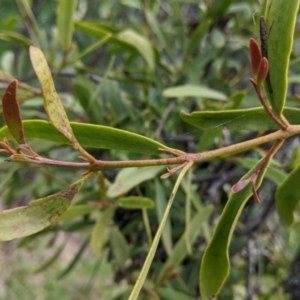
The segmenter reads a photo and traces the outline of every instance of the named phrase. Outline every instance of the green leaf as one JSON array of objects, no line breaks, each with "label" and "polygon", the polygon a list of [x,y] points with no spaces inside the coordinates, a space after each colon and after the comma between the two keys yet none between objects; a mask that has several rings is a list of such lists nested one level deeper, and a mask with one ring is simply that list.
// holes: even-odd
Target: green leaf
[{"label": "green leaf", "polygon": [[228,97],[224,94],[215,90],[208,88],[204,86],[188,85],[184,85],[182,86],[177,86],[165,89],[163,92],[163,96],[167,98],[174,98],[195,97],[199,97],[212,99],[217,100],[226,101]]},{"label": "green leaf", "polygon": [[300,170],[300,166],[299,166],[293,170],[282,183],[277,189],[275,197],[277,211],[282,222],[286,225],[291,226],[294,221],[294,215],[293,215],[295,208],[298,203],[300,199],[300,187],[299,182]]},{"label": "green leaf", "polygon": [[108,28],[97,22],[83,22],[75,21],[75,28],[88,35],[99,39],[102,39],[112,34],[112,30]]},{"label": "green leaf", "polygon": [[101,39],[109,38],[110,42],[117,45],[127,46],[129,49],[137,51],[143,57],[147,64],[150,71],[153,71],[155,67],[155,61],[154,52],[151,44],[149,40],[145,37],[130,29],[126,29],[118,33],[112,28],[107,27],[102,24],[91,22],[75,22],[75,28],[83,32],[88,35]]},{"label": "green leaf", "polygon": [[38,232],[56,222],[59,218],[67,209],[72,199],[80,189],[82,185],[91,175],[92,173],[79,180],[67,188],[67,189],[57,193],[31,202],[26,206],[19,207],[1,212],[0,215],[0,240],[5,241],[30,235]]},{"label": "green leaf", "polygon": [[102,249],[104,244],[108,225],[107,226],[108,221],[112,218],[115,208],[111,207],[100,213],[101,214],[92,230],[91,238],[90,243],[92,249],[95,254],[95,255],[100,256],[102,252]]},{"label": "green leaf", "polygon": [[0,32],[0,39],[7,41],[9,41],[20,44],[25,47],[29,47],[32,45],[32,41],[29,39],[18,33],[10,31],[2,30]]},{"label": "green leaf", "polygon": [[150,209],[154,208],[154,203],[152,199],[144,197],[136,196],[130,196],[128,197],[123,197],[118,199],[117,204],[119,206],[123,208],[130,209]]},{"label": "green leaf", "polygon": [[[212,129],[220,127],[225,128],[231,130],[249,130],[256,131],[277,130],[278,126],[267,114],[263,108],[252,108],[248,109],[231,110],[221,111],[196,111],[189,114],[182,111],[181,113],[181,117],[184,121],[201,129]],[[285,116],[291,124],[298,124],[300,117],[300,109],[286,107],[284,110],[284,114]]]},{"label": "green leaf", "polygon": [[160,287],[157,292],[158,292],[159,297],[162,297],[159,299],[170,300],[178,299],[183,300],[194,300],[195,298],[190,296],[185,293],[177,291],[172,287],[166,287],[168,288],[162,287]]},{"label": "green leaf", "polygon": [[[179,267],[188,254],[187,244],[186,239],[186,232],[184,232],[174,246],[171,253],[166,261],[160,270],[159,274],[157,281],[158,283],[168,269],[171,267],[175,269]],[[194,243],[199,235],[201,229],[201,225],[208,221],[213,210],[213,205],[208,205],[201,208],[201,210],[197,212],[190,221],[190,229],[188,235],[188,240],[190,244]]]},{"label": "green leaf", "polygon": [[[106,107],[110,114],[112,119],[116,122],[121,119],[124,119],[125,116],[128,115],[127,107],[125,106],[120,90],[118,82],[105,78],[103,78],[101,84],[100,95],[104,105]],[[108,75],[110,70],[108,69],[106,74]]]},{"label": "green leaf", "polygon": [[294,148],[293,151],[292,155],[289,162],[288,163],[287,168],[290,169],[290,170],[295,168],[299,166],[300,164],[300,146],[298,146]]},{"label": "green leaf", "polygon": [[[107,149],[132,152],[136,153],[157,155],[160,154],[158,148],[169,149],[165,145],[143,136],[133,133],[115,128],[98,125],[86,124],[71,122],[71,127],[78,141],[83,147],[87,147]],[[27,120],[23,122],[25,136],[26,138],[46,140],[56,142],[62,144],[71,144],[69,140],[59,133],[51,123],[41,120]],[[6,126],[0,129],[0,140],[7,137],[8,141],[14,139]]]},{"label": "green leaf", "polygon": [[223,17],[226,11],[232,2],[234,0],[221,0],[223,1],[217,0],[212,0],[208,3],[210,3],[208,10],[208,17],[210,17],[216,19]]},{"label": "green leaf", "polygon": [[218,49],[220,49],[224,47],[226,43],[226,40],[224,35],[221,30],[217,29],[213,29],[211,33],[211,42],[214,47]]},{"label": "green leaf", "polygon": [[289,62],[293,44],[293,38],[299,4],[300,0],[292,0],[288,1],[284,0],[278,0],[272,1],[267,5],[265,15],[267,26],[268,40],[267,38],[268,50],[269,72],[269,82],[266,80],[266,87],[272,108],[277,115],[280,116],[285,105],[287,91]]},{"label": "green leaf", "polygon": [[2,105],[3,115],[8,128],[11,134],[19,144],[24,144],[26,143],[24,135],[24,130],[22,122],[20,113],[19,104],[16,97],[17,91],[17,81],[15,80],[8,85],[4,94],[2,98]]},{"label": "green leaf", "polygon": [[202,40],[208,31],[212,23],[213,22],[209,19],[203,19],[201,23],[200,23],[195,31],[193,31],[191,38],[188,44],[187,48],[185,52],[185,56],[188,60],[198,48]]},{"label": "green leaf", "polygon": [[[270,165],[267,170],[265,176],[267,178],[271,180],[278,185],[279,185],[286,179],[287,175],[284,171],[280,170],[278,167]],[[252,168],[255,163],[256,163],[257,159],[248,157],[246,157],[237,160],[237,163],[248,170]]]},{"label": "green leaf", "polygon": [[150,41],[143,36],[134,31],[130,29],[126,29],[118,34],[117,36],[118,40],[127,44],[138,51],[142,56],[145,60],[151,72],[154,71],[155,64],[154,59],[154,52],[151,45]]},{"label": "green leaf", "polygon": [[[166,192],[161,182],[157,179],[155,179],[155,204],[158,223],[160,223],[163,217],[164,212],[167,206],[167,201]],[[169,256],[171,252],[173,247],[172,238],[172,230],[170,218],[166,219],[166,223],[162,233],[162,242],[165,249]]]},{"label": "green leaf", "polygon": [[116,227],[113,227],[110,231],[110,243],[112,252],[115,259],[119,268],[122,269],[124,268],[126,262],[129,257],[129,246],[124,236],[120,230]]},{"label": "green leaf", "polygon": [[158,18],[156,18],[155,12],[145,7],[143,7],[143,12],[144,12],[147,19],[147,21],[152,32],[156,37],[157,38],[157,42],[155,46],[160,49],[164,49],[166,46],[166,40],[164,35],[162,32],[160,21]]},{"label": "green leaf", "polygon": [[42,49],[43,47],[45,50],[47,46],[46,35],[44,28],[41,26],[39,26],[31,8],[30,2],[26,0],[18,0],[18,6],[21,13],[22,19],[29,23],[30,25],[26,28],[28,28],[28,32],[30,36],[31,42],[30,44],[36,45],[40,45]]},{"label": "green leaf", "polygon": [[[204,253],[201,264],[200,273],[200,290],[203,300],[211,299],[211,297],[215,296],[219,293],[229,274],[230,266],[228,251],[230,242],[233,232],[235,226],[244,206],[252,194],[252,187],[250,183],[243,189],[239,193],[231,194],[214,231],[213,236]],[[257,189],[260,186],[265,172],[270,162],[268,161],[259,175],[256,184]],[[241,178],[240,182],[249,178],[258,167],[262,160],[260,160],[246,175]]]},{"label": "green leaf", "polygon": [[104,44],[110,39],[111,35],[112,34],[108,34],[108,35],[104,37],[96,42],[88,46],[77,55],[76,56],[72,61],[72,63],[73,63],[94,51]]},{"label": "green leaf", "polygon": [[74,25],[73,19],[77,3],[77,0],[69,0],[67,1],[63,0],[59,0],[57,10],[57,24],[59,36],[59,40],[61,44],[63,50],[65,51],[69,49],[72,42],[72,37],[73,33]]},{"label": "green leaf", "polygon": [[65,221],[73,219],[80,216],[83,216],[92,212],[95,211],[95,207],[94,207],[90,205],[71,205],[73,206],[69,206],[67,210],[59,217],[58,221]]},{"label": "green leaf", "polygon": [[107,196],[110,198],[115,198],[122,195],[126,193],[136,186],[143,182],[153,178],[165,168],[164,166],[156,166],[152,167],[134,168],[129,168],[121,170],[118,174],[113,184],[110,185],[107,192]]}]

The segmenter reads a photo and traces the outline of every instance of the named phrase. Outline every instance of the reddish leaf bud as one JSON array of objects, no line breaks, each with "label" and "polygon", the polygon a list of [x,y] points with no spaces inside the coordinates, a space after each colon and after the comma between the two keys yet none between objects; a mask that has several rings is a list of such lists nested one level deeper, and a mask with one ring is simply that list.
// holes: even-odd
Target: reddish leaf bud
[{"label": "reddish leaf bud", "polygon": [[259,68],[260,63],[262,58],[262,56],[259,45],[258,44],[253,38],[250,38],[249,46],[250,50],[250,57],[252,70],[254,78],[256,79]]},{"label": "reddish leaf bud", "polygon": [[233,193],[237,193],[243,189],[248,185],[249,181],[250,180],[242,180],[244,181],[240,181],[236,183],[236,184],[231,187],[231,192]]},{"label": "reddish leaf bud", "polygon": [[19,104],[16,97],[17,93],[17,81],[13,80],[7,87],[5,92],[2,98],[2,106],[3,114],[5,121],[6,124],[11,134],[19,144],[24,144],[26,143],[24,135],[24,131],[23,126],[21,119]]},{"label": "reddish leaf bud", "polygon": [[259,86],[263,83],[267,76],[268,75],[269,65],[267,58],[263,57],[260,62],[258,71],[257,76],[257,81],[256,79],[257,86]]}]

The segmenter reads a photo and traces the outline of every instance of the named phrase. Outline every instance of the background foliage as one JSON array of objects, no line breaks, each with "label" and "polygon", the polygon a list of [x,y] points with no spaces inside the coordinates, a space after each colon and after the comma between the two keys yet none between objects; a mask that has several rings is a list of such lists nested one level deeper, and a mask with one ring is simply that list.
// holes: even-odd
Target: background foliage
[{"label": "background foliage", "polygon": [[[22,83],[40,87],[29,61],[28,48],[32,43],[45,53],[55,79],[55,84],[70,120],[110,126],[143,135],[169,146],[188,152],[196,152],[216,148],[258,136],[261,132],[242,130],[245,125],[234,116],[217,126],[205,123],[206,131],[184,122],[184,112],[258,107],[259,103],[249,82],[250,72],[248,42],[250,37],[257,37],[257,20],[262,7],[260,1],[137,1],[133,0],[113,1],[68,1],[47,1],[3,0],[0,5],[0,93],[4,90],[10,78],[16,78]],[[159,179],[165,168],[144,168],[138,173],[133,169],[106,171],[86,184],[73,201],[73,206],[57,224],[33,236],[17,241],[1,244],[1,297],[9,299],[127,299],[160,221],[175,179]],[[231,187],[260,158],[267,148],[261,147],[235,157],[198,164],[185,178],[176,198],[153,264],[141,297],[147,299],[199,299],[198,274],[201,257],[227,199]],[[234,234],[230,250],[232,270],[218,299],[289,299],[286,291],[296,295],[299,288],[299,274],[295,271],[298,263],[299,215],[290,229],[282,226],[274,209],[274,188],[299,161],[299,140],[293,137],[275,158],[260,191],[261,205],[256,205],[251,199],[246,205]],[[0,166],[1,174],[1,210],[27,204],[29,200],[47,196],[63,189],[80,177],[82,172],[60,168],[40,167],[3,162]],[[43,106],[43,100],[38,90],[28,90],[20,85],[18,94],[23,119],[47,119]],[[68,146],[48,141],[33,140],[29,143],[36,152],[55,159],[75,161],[79,155]],[[114,160],[146,158],[150,156],[140,154],[89,148],[89,152],[99,159]],[[299,79],[297,75],[299,40],[296,39],[290,67],[290,95],[297,93]],[[144,197],[145,207],[138,209],[130,197]],[[298,107],[298,103],[289,95],[287,102],[289,106]],[[115,211],[106,207],[108,202],[120,203]],[[260,122],[256,115],[253,122]]]}]

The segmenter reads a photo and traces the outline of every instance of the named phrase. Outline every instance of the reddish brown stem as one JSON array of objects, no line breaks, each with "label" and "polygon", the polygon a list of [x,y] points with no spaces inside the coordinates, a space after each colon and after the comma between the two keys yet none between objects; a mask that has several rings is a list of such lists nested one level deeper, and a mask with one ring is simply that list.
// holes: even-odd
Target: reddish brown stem
[{"label": "reddish brown stem", "polygon": [[47,159],[40,156],[38,157],[31,157],[20,154],[14,154],[6,160],[8,161],[31,163],[42,165],[48,165],[62,167],[88,169],[86,170],[97,170],[112,169],[134,167],[156,166],[169,165],[177,165],[182,164],[188,161],[192,161],[198,163],[224,156],[232,155],[258,146],[265,143],[271,142],[275,140],[284,140],[292,136],[300,133],[300,125],[289,125],[286,131],[280,130],[272,133],[268,135],[259,137],[255,139],[236,144],[221,148],[200,153],[185,154],[175,158],[153,159],[144,160],[122,161],[96,161],[96,163],[92,165],[88,162],[83,163],[69,162]]},{"label": "reddish brown stem", "polygon": [[264,158],[261,163],[255,171],[251,177],[252,189],[253,196],[256,203],[259,204],[260,202],[258,194],[256,188],[256,181],[262,169],[271,158],[272,158],[282,145],[284,141],[285,140],[277,140],[268,152]]},{"label": "reddish brown stem", "polygon": [[274,122],[283,130],[287,130],[289,124],[286,124],[276,116],[272,110],[269,106],[262,93],[262,90],[260,85],[259,87],[253,79],[250,79],[251,83],[252,83],[257,94],[261,103],[265,110]]}]

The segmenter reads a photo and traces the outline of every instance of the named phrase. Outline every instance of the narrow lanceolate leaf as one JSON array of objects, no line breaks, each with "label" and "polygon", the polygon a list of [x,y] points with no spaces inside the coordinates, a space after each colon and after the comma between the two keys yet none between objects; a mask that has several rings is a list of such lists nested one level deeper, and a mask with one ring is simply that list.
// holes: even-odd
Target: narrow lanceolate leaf
[{"label": "narrow lanceolate leaf", "polygon": [[75,24],[75,29],[76,29],[87,35],[94,37],[98,39],[102,39],[107,36],[108,36],[115,32],[114,31],[113,28],[108,28],[108,26],[106,26],[98,22],[83,22],[75,21],[74,26]]},{"label": "narrow lanceolate leaf", "polygon": [[[249,184],[237,193],[231,194],[214,231],[212,239],[206,249],[202,259],[200,274],[200,290],[202,297],[201,299],[206,300],[210,299],[218,294],[226,280],[229,274],[230,268],[229,256],[228,251],[230,242],[233,232],[235,226],[244,206],[252,194],[252,188],[251,184]],[[242,182],[250,178],[253,173],[261,162],[261,160],[239,181]],[[269,164],[267,163],[257,179],[256,185],[257,189],[260,185],[265,172]]]},{"label": "narrow lanceolate leaf", "polygon": [[57,221],[62,214],[66,211],[73,198],[78,192],[83,184],[91,175],[87,175],[87,176],[76,182],[64,190],[53,195],[30,202],[27,206],[18,207],[10,210],[6,210],[0,213],[0,241],[6,241],[31,235],[42,230]]},{"label": "narrow lanceolate leaf", "polygon": [[0,32],[0,39],[2,40],[9,41],[20,44],[21,45],[24,47],[29,47],[32,43],[32,41],[24,36],[18,33],[12,31],[2,30]]},{"label": "narrow lanceolate leaf", "polygon": [[[79,143],[84,147],[107,149],[137,153],[157,155],[161,153],[158,149],[169,149],[166,146],[154,140],[131,132],[118,129],[111,127],[98,125],[77,123],[75,122],[70,122],[71,127]],[[28,138],[46,140],[56,142],[60,144],[72,144],[69,140],[59,133],[51,123],[41,120],[26,120],[22,122],[24,127],[25,135]],[[6,138],[10,141],[13,137],[6,126],[0,129],[0,140]]]},{"label": "narrow lanceolate leaf", "polygon": [[106,240],[106,234],[108,227],[108,221],[112,218],[114,211],[115,207],[111,207],[100,213],[101,214],[92,230],[90,244],[93,251],[97,256],[101,256],[103,246]]},{"label": "narrow lanceolate leaf", "polygon": [[197,29],[193,32],[190,40],[185,51],[185,57],[189,59],[198,48],[202,40],[208,31],[212,23],[212,20],[207,18],[206,20],[206,18],[202,20],[202,22],[198,25]]},{"label": "narrow lanceolate leaf", "polygon": [[234,0],[223,0],[221,1],[217,0],[213,0],[209,2],[210,4],[208,10],[208,16],[212,18],[217,19],[224,15],[226,11],[230,5],[233,1]]},{"label": "narrow lanceolate leaf", "polygon": [[177,86],[168,88],[163,91],[163,96],[167,98],[175,98],[194,97],[198,97],[212,99],[216,100],[225,101],[227,100],[227,96],[224,94],[218,91],[208,88],[204,86],[190,85],[183,85],[181,86]]},{"label": "narrow lanceolate leaf", "polygon": [[257,75],[258,71],[260,62],[262,57],[260,49],[258,44],[255,40],[251,38],[249,44],[250,53],[250,57],[252,72],[255,80]]},{"label": "narrow lanceolate leaf", "polygon": [[58,6],[57,9],[57,23],[59,36],[59,40],[64,51],[68,50],[71,44],[74,26],[74,20],[73,22],[74,13],[76,8],[77,0],[69,0],[67,1],[63,0],[59,0]]},{"label": "narrow lanceolate leaf", "polygon": [[202,225],[208,221],[213,210],[213,205],[208,205],[201,208],[201,210],[191,219],[190,224],[190,229],[187,237],[185,232],[183,233],[174,246],[169,256],[161,268],[158,275],[156,282],[158,283],[170,267],[173,267],[175,270],[179,268],[184,259],[188,256],[188,252],[186,239],[188,238],[189,244],[193,244],[199,235]]},{"label": "narrow lanceolate leaf", "polygon": [[30,46],[30,57],[33,67],[40,82],[42,88],[44,100],[44,106],[50,120],[58,131],[64,135],[67,139],[73,143],[75,139],[73,132],[69,123],[67,115],[56,91],[50,70],[44,55],[40,49]]},{"label": "narrow lanceolate leaf", "polygon": [[110,244],[113,256],[117,264],[120,269],[123,269],[129,256],[130,251],[130,247],[125,238],[123,234],[117,227],[113,227],[110,232]]},{"label": "narrow lanceolate leaf", "polygon": [[165,168],[164,166],[156,166],[154,167],[132,168],[122,169],[118,174],[113,184],[109,188],[107,192],[107,197],[114,198],[120,196],[126,193],[134,187],[138,185],[143,182],[153,178]]},{"label": "narrow lanceolate leaf", "polygon": [[294,211],[300,199],[300,187],[299,183],[300,173],[300,166],[299,166],[293,170],[282,183],[277,189],[275,198],[277,211],[279,215],[282,222],[286,225],[291,226],[294,221]]},{"label": "narrow lanceolate leaf", "polygon": [[136,196],[130,196],[128,197],[122,197],[118,199],[117,204],[119,206],[123,208],[130,209],[150,209],[154,208],[154,203],[152,199],[144,197]]},{"label": "narrow lanceolate leaf", "polygon": [[[277,185],[279,186],[287,177],[287,175],[285,171],[281,170],[276,161],[273,161],[273,164],[270,165],[267,170],[265,174],[265,178],[267,178],[272,181]],[[247,170],[250,170],[253,166],[256,163],[257,159],[248,157],[244,157],[236,160],[234,160],[238,165]]]},{"label": "narrow lanceolate leaf", "polygon": [[268,48],[267,52],[269,64],[269,80],[266,81],[266,87],[272,108],[277,115],[281,116],[283,108],[285,104],[287,92],[288,74],[289,63],[293,42],[294,29],[300,0],[277,0],[275,1],[270,1],[266,6],[265,18],[267,25],[267,44]]},{"label": "narrow lanceolate leaf", "polygon": [[129,45],[131,47],[137,50],[142,56],[145,60],[147,64],[150,71],[153,71],[155,67],[154,58],[154,52],[151,44],[149,40],[136,32],[132,30],[128,29],[125,30],[121,32],[116,36],[118,40]]},{"label": "narrow lanceolate leaf", "polygon": [[2,105],[3,115],[8,128],[11,134],[14,138],[19,144],[24,144],[26,143],[24,135],[24,131],[23,126],[21,119],[20,113],[19,104],[16,97],[17,89],[17,82],[18,81],[14,80],[8,86],[2,98]]},{"label": "narrow lanceolate leaf", "polygon": [[[259,107],[260,108],[242,109],[231,110],[221,111],[196,111],[189,114],[182,111],[180,115],[183,120],[188,123],[201,129],[206,130],[217,128],[225,128],[231,130],[251,130],[255,131],[276,130],[278,129],[278,125],[270,118],[263,108]],[[300,117],[300,109],[286,107],[284,110],[284,114],[287,120],[292,124],[298,124]]]},{"label": "narrow lanceolate leaf", "polygon": [[44,106],[48,116],[50,120],[58,131],[66,137],[71,143],[75,149],[79,151],[87,157],[90,162],[94,160],[81,146],[76,139],[74,135],[67,116],[63,106],[60,100],[56,91],[50,70],[45,57],[41,50],[35,47],[31,46],[30,49],[30,58],[34,69],[41,85],[44,99]]},{"label": "narrow lanceolate leaf", "polygon": [[[167,198],[166,191],[160,180],[156,179],[155,180],[155,204],[157,219],[158,223],[160,223],[167,205]],[[169,217],[166,221],[166,223],[162,233],[162,243],[168,255],[169,256],[173,248],[172,235],[172,230],[171,221]]]}]

